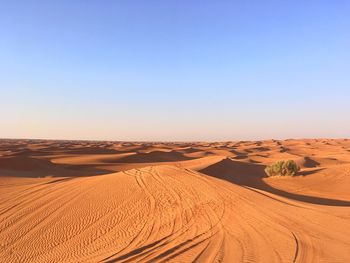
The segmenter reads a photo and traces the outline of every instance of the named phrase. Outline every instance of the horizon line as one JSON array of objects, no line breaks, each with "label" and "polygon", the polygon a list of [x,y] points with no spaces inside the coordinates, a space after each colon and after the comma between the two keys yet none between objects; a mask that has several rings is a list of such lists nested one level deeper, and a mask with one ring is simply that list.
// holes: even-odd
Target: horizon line
[{"label": "horizon line", "polygon": [[80,142],[78,141],[97,142],[117,142],[148,143],[212,143],[235,142],[247,142],[270,141],[279,141],[300,140],[349,140],[350,138],[346,137],[301,137],[278,139],[274,138],[254,139],[247,139],[225,140],[125,140],[91,139],[64,139],[42,138],[12,138],[0,137],[0,140],[14,140],[37,141],[75,141]]}]

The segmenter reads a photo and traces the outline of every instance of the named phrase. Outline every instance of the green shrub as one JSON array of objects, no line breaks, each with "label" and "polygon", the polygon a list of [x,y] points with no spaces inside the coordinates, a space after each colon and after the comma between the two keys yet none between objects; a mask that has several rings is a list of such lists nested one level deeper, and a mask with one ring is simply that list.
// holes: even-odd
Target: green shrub
[{"label": "green shrub", "polygon": [[297,174],[297,173],[300,169],[296,163],[292,160],[287,160],[289,161],[279,161],[273,164],[269,165],[265,168],[265,172],[269,177],[272,176],[293,176]]}]

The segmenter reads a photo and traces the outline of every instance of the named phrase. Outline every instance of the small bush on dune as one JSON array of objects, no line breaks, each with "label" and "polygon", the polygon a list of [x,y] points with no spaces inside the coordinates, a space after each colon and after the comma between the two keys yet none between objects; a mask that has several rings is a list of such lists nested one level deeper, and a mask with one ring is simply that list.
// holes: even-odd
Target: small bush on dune
[{"label": "small bush on dune", "polygon": [[296,163],[292,160],[287,160],[289,161],[279,161],[273,164],[269,165],[265,168],[265,172],[269,177],[274,176],[293,176],[297,174],[297,173],[300,169]]},{"label": "small bush on dune", "polygon": [[274,176],[281,175],[283,173],[283,169],[284,161],[279,161],[275,163],[267,166],[265,169],[265,173],[269,176]]}]

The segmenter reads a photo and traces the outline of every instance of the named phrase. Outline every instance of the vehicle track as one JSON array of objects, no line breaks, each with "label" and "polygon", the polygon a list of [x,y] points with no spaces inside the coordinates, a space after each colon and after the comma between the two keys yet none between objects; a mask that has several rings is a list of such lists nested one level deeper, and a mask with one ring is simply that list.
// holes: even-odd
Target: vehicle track
[{"label": "vehicle track", "polygon": [[[94,177],[79,178],[53,181],[48,184],[29,185],[27,190],[20,189],[16,197],[14,186],[15,205],[11,205],[10,194],[0,206],[2,213],[0,227],[0,258],[7,262],[171,262],[329,262],[335,261],[344,262],[345,258],[335,258],[335,251],[348,249],[350,245],[350,222],[349,217],[340,217],[331,213],[335,208],[296,201],[254,188],[241,186],[188,169],[169,165],[147,167]],[[323,250],[328,245],[329,252]]]}]

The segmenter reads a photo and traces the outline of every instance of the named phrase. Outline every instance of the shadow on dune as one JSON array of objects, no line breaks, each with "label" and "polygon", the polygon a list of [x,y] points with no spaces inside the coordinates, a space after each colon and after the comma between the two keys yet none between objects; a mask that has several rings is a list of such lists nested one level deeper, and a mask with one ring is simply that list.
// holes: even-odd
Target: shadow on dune
[{"label": "shadow on dune", "polygon": [[47,148],[33,149],[26,149],[14,151],[12,156],[43,156],[51,154],[83,154],[81,155],[88,154],[113,154],[124,153],[127,151],[120,151],[113,149],[94,147],[87,147],[75,148],[77,149],[71,148],[65,149],[61,147],[45,147]]},{"label": "shadow on dune", "polygon": [[262,152],[270,151],[271,149],[267,147],[264,147],[260,146],[262,147],[257,147],[252,149],[253,151]]},{"label": "shadow on dune", "polygon": [[[265,183],[263,179],[265,176],[264,170],[265,166],[253,163],[246,163],[233,160],[229,158],[223,160],[204,169],[199,171],[207,175],[226,180],[230,182],[238,185],[250,187],[268,192],[284,197],[294,200],[299,201],[315,204],[323,205],[336,206],[350,206],[350,201],[339,200],[296,194],[277,189]],[[305,176],[320,170],[321,169],[319,169],[312,172],[301,174]]]},{"label": "shadow on dune", "polygon": [[304,166],[308,168],[311,168],[316,167],[320,165],[320,163],[309,157],[305,157],[304,159],[305,161]]},{"label": "shadow on dune", "polygon": [[176,151],[165,152],[161,151],[153,151],[149,153],[139,153],[121,158],[118,161],[118,163],[144,163],[165,162],[173,162],[189,160],[194,159],[194,158],[189,157],[185,156],[181,153]]},{"label": "shadow on dune", "polygon": [[235,150],[233,149],[231,149],[230,152],[236,155],[234,158],[235,159],[239,159],[237,160],[241,159],[245,159],[248,158],[248,154],[247,153],[243,153]]},{"label": "shadow on dune", "polygon": [[73,165],[57,164],[53,163],[48,160],[44,159],[39,159],[31,157],[18,156],[12,157],[0,158],[0,176],[23,177],[30,177],[34,178],[41,177],[73,177],[88,176],[105,174],[109,172],[108,170],[98,169],[92,166],[84,165]]},{"label": "shadow on dune", "polygon": [[280,148],[279,152],[282,153],[290,151],[289,150],[289,148],[282,146],[280,146]]}]

